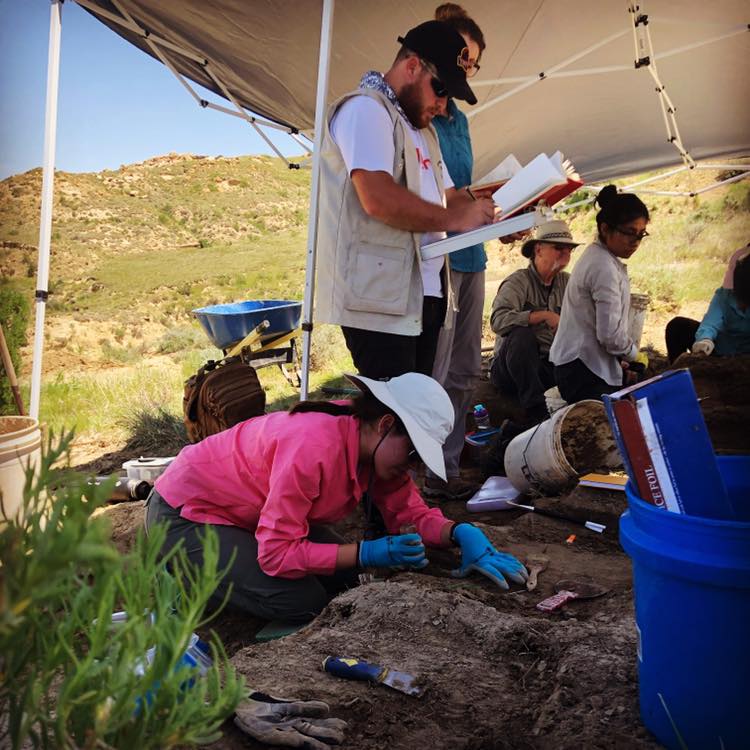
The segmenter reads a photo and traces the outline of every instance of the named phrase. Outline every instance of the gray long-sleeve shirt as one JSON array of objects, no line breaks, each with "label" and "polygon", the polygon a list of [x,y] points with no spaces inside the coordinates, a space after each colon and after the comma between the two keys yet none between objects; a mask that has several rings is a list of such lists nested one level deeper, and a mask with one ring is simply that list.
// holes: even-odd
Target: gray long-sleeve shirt
[{"label": "gray long-sleeve shirt", "polygon": [[529,319],[530,313],[534,311],[551,311],[560,314],[565,290],[570,275],[563,271],[556,275],[549,286],[544,285],[532,262],[528,266],[509,275],[501,284],[493,302],[490,321],[492,329],[496,335],[494,355],[497,356],[504,337],[512,328],[518,326],[531,327],[539,343],[540,353],[548,355],[555,333],[545,322],[530,326]]},{"label": "gray long-sleeve shirt", "polygon": [[559,326],[550,351],[550,360],[557,366],[579,359],[594,373],[611,385],[616,386],[622,383],[621,359],[633,361],[638,351],[629,334],[628,317],[630,302],[630,288],[627,266],[596,240],[585,249],[573,270],[565,293]]}]

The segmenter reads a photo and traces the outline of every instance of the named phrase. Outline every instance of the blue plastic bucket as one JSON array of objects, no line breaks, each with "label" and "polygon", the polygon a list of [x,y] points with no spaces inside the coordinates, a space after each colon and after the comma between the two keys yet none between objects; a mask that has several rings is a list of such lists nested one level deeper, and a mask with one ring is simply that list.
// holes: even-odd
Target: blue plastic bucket
[{"label": "blue plastic bucket", "polygon": [[688,748],[711,748],[733,750],[750,747],[750,456],[718,457],[719,468],[740,521],[724,521],[671,513],[640,500],[629,483],[626,489],[629,507],[620,520],[620,542],[632,560],[638,645],[640,707],[643,722],[667,748],[682,748],[680,737]]}]

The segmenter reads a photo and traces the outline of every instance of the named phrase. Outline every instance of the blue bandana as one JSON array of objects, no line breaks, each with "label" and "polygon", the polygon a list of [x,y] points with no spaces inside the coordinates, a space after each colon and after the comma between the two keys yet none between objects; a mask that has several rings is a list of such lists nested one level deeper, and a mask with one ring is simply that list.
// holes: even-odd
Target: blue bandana
[{"label": "blue bandana", "polygon": [[409,121],[399,102],[396,94],[390,85],[386,81],[381,73],[372,70],[365,73],[360,80],[359,89],[373,89],[385,95],[394,106],[402,117],[408,122]]}]

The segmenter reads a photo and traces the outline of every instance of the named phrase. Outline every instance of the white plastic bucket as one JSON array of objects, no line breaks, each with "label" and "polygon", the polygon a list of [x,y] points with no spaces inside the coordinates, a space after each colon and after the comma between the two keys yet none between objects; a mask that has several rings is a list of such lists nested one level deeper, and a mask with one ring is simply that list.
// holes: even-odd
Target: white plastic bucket
[{"label": "white plastic bucket", "polygon": [[0,416],[0,505],[2,509],[0,524],[7,518],[11,518],[17,515],[22,505],[27,468],[31,467],[37,476],[41,457],[41,433],[38,421],[30,417],[16,416]]},{"label": "white plastic bucket", "polygon": [[518,491],[552,494],[564,491],[575,484],[579,476],[593,471],[620,467],[620,458],[602,402],[595,400],[585,400],[555,411],[551,418],[520,434],[511,441],[505,452],[505,469],[508,478]]},{"label": "white plastic bucket", "polygon": [[175,457],[156,457],[142,458],[127,461],[122,464],[122,467],[126,472],[128,479],[151,482],[152,483],[164,472]]},{"label": "white plastic bucket", "polygon": [[641,341],[646,315],[650,302],[650,295],[646,294],[631,293],[630,298],[630,305],[628,315],[628,330],[631,338],[635,343],[640,350]]}]

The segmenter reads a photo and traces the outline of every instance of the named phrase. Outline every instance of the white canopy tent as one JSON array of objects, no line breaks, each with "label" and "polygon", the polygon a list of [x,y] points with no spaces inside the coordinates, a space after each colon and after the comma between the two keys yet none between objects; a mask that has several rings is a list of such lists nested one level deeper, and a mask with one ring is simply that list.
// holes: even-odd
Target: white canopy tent
[{"label": "white canopy tent", "polygon": [[[544,151],[562,150],[588,183],[673,165],[689,171],[697,160],[750,152],[750,101],[746,85],[750,77],[750,7],[746,0],[651,0],[647,3],[625,0],[466,0],[463,5],[484,30],[488,43],[479,76],[471,81],[479,103],[469,110],[477,174],[484,173],[512,152],[523,162]],[[397,50],[396,36],[432,16],[437,0],[381,0],[376,3],[336,0],[75,0],[116,32],[169,67],[199,104],[242,117],[262,133],[274,150],[273,132],[289,133],[307,151],[319,129],[326,103],[355,87],[366,69],[387,70]],[[31,412],[38,417],[45,304],[48,280],[60,25],[60,0],[51,0],[50,48]],[[314,149],[307,272],[303,313],[303,398],[306,394],[314,288],[318,171]],[[208,102],[190,84],[196,81],[232,105]]]}]

